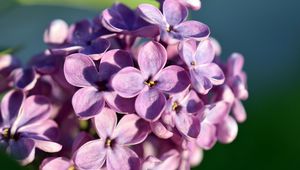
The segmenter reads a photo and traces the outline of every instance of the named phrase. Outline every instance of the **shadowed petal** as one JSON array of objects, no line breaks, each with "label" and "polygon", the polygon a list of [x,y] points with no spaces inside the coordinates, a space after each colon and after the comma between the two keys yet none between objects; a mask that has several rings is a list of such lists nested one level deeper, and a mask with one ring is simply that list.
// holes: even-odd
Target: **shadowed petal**
[{"label": "shadowed petal", "polygon": [[155,6],[148,4],[142,4],[140,5],[139,5],[137,10],[143,19],[152,24],[161,25],[161,26],[166,25],[166,22],[164,17],[160,11],[160,10],[155,7]]},{"label": "shadowed petal", "polygon": [[210,40],[208,39],[200,42],[198,46],[195,54],[196,64],[200,65],[201,64],[207,64],[212,62],[215,56],[215,51],[213,46]]},{"label": "shadowed petal", "polygon": [[121,113],[134,113],[135,111],[134,107],[135,99],[136,98],[124,98],[116,94],[118,93],[115,92],[104,92],[104,95],[106,103],[108,104],[110,108],[114,109],[116,112]]},{"label": "shadowed petal", "polygon": [[17,91],[13,90],[9,92],[3,97],[3,98],[1,102],[1,115],[3,123],[2,126],[6,126],[10,127],[12,123],[15,119],[19,113],[25,99],[25,96],[23,92],[21,91]]},{"label": "shadowed petal", "polygon": [[205,120],[211,123],[212,124],[217,124],[221,122],[222,122],[229,113],[229,105],[225,102],[221,101],[207,107],[204,112],[205,116]]},{"label": "shadowed petal", "polygon": [[9,147],[9,152],[13,158],[14,158],[18,161],[23,165],[26,165],[30,163],[34,160],[35,150],[35,144],[33,140],[31,139],[22,138],[16,141],[14,140],[10,140]]},{"label": "shadowed petal", "polygon": [[197,144],[202,148],[208,150],[212,148],[215,144],[217,140],[216,128],[215,125],[213,125],[209,123],[201,123],[201,130],[199,135],[197,139]]},{"label": "shadowed petal", "polygon": [[17,69],[16,69],[11,73],[9,77],[11,78],[12,82],[12,86],[14,86],[14,87],[22,90],[27,91],[31,90],[36,84],[38,76],[33,68],[21,69],[23,68],[19,68]]},{"label": "shadowed petal", "polygon": [[73,142],[72,149],[72,153],[75,153],[76,149],[77,151],[79,147],[80,148],[84,143],[88,143],[87,142],[92,140],[93,138],[89,133],[85,132],[80,132],[74,140]]},{"label": "shadowed petal", "polygon": [[156,122],[150,123],[152,132],[157,136],[160,138],[165,139],[167,139],[173,136],[173,133],[166,128],[163,123],[159,121],[154,121]]},{"label": "shadowed petal", "polygon": [[102,80],[109,80],[113,74],[117,73],[119,71],[123,68],[130,66],[133,66],[133,61],[131,56],[128,52],[121,50],[111,50],[107,52],[103,54],[102,53],[102,58],[100,62],[99,69],[99,76],[101,79]]},{"label": "shadowed petal", "polygon": [[236,138],[238,131],[238,126],[236,122],[231,116],[227,116],[222,122],[218,124],[217,129],[217,135],[218,141],[220,141],[222,143],[230,143]]},{"label": "shadowed petal", "polygon": [[185,97],[183,101],[181,103],[180,101],[180,106],[181,104],[182,108],[181,112],[186,113],[196,113],[200,111],[203,107],[204,106],[203,101],[202,101],[194,90],[191,90]]},{"label": "shadowed petal", "polygon": [[195,116],[190,114],[180,112],[175,115],[177,116],[174,116],[176,128],[184,135],[187,137],[193,138],[197,138],[200,132],[200,118],[199,116]]},{"label": "shadowed petal", "polygon": [[117,116],[115,111],[106,107],[102,109],[101,113],[100,113],[96,116],[95,117],[93,121],[94,124],[97,132],[100,137],[100,138],[104,139],[107,137],[112,137],[113,134],[117,123]]},{"label": "shadowed petal", "polygon": [[137,69],[133,67],[126,67],[120,71],[113,77],[112,82],[112,86],[117,93],[121,96],[126,98],[130,98],[134,97],[139,94],[144,87],[145,87],[144,80],[144,79],[140,71],[140,70]]},{"label": "shadowed petal", "polygon": [[146,89],[142,91],[138,96],[135,103],[135,107],[137,114],[141,116],[144,119],[148,121],[156,121],[161,115],[164,110],[165,106],[166,100],[165,96],[159,91],[155,89]]},{"label": "shadowed petal", "polygon": [[233,53],[228,60],[228,65],[227,63],[228,70],[228,74],[232,76],[235,75],[239,75],[242,71],[242,70],[244,63],[244,58],[241,54],[237,53]]},{"label": "shadowed petal", "polygon": [[180,23],[185,20],[186,20],[187,16],[188,16],[188,12],[187,8],[178,2],[173,0],[165,0],[163,4],[163,13],[166,18],[167,22],[172,26],[178,25]]},{"label": "shadowed petal", "polygon": [[180,155],[177,150],[173,149],[163,154],[160,159],[161,159],[161,162],[157,164],[153,170],[155,169],[156,170],[167,170],[165,169],[172,170],[177,170],[180,162],[181,157],[180,156]]},{"label": "shadowed petal", "polygon": [[148,135],[149,131],[150,133],[150,128],[149,123],[145,121],[139,117],[135,114],[129,114],[124,116],[123,116],[121,120],[119,122],[114,132],[114,135],[118,144],[129,145],[135,145],[140,143],[144,141]]},{"label": "shadowed petal", "polygon": [[99,59],[103,56],[101,54],[107,51],[110,46],[110,42],[108,40],[100,38],[98,38],[93,41],[92,41],[90,46],[87,46],[80,50],[79,52],[87,55],[90,57],[94,60],[101,60]]},{"label": "shadowed petal", "polygon": [[237,122],[241,123],[245,121],[247,119],[247,115],[244,107],[241,101],[236,99],[235,101],[232,109],[233,109],[232,111],[234,116],[237,121]]},{"label": "shadowed petal", "polygon": [[71,84],[78,87],[84,87],[93,85],[98,79],[98,72],[95,65],[93,61],[89,56],[82,54],[77,53],[71,55],[67,57],[66,58],[64,65],[64,73],[67,81]]},{"label": "shadowed petal", "polygon": [[101,112],[102,108],[104,107],[105,101],[103,97],[103,94],[93,87],[86,87],[81,89],[80,89],[73,95],[72,102],[73,107],[76,114],[80,118],[84,119],[88,119],[96,115]]},{"label": "shadowed petal", "polygon": [[64,157],[50,157],[52,158],[48,158],[44,159],[39,168],[41,170],[56,170],[54,169],[68,170],[72,165],[70,160]]},{"label": "shadowed petal", "polygon": [[159,73],[157,81],[158,81],[158,83],[156,87],[161,90],[168,93],[178,93],[183,91],[189,86],[190,82],[187,72],[181,67],[173,65],[165,68]]},{"label": "shadowed petal", "polygon": [[37,95],[36,95],[28,97],[26,100],[25,100],[22,112],[19,115],[15,121],[13,125],[11,130],[13,134],[19,127],[26,125],[31,124],[42,121],[46,120],[50,117],[51,107],[50,102],[46,97]]},{"label": "shadowed petal", "polygon": [[104,148],[104,144],[105,144],[103,140],[95,140],[88,142],[79,148],[77,152],[75,153],[74,160],[75,165],[79,167],[80,169],[85,170],[89,170],[100,169],[103,165],[105,161],[106,155],[106,149]]},{"label": "shadowed petal", "polygon": [[206,38],[210,35],[210,31],[208,26],[200,22],[196,21],[187,21],[177,25],[174,29],[176,30],[175,35],[179,36],[182,38],[180,39],[188,38],[192,38],[198,40],[202,40]]},{"label": "shadowed petal", "polygon": [[142,73],[144,77],[144,78],[148,79],[150,76],[154,76],[155,75],[165,66],[167,59],[167,53],[165,48],[160,44],[156,42],[150,42],[146,44],[140,49],[138,56],[138,64]]},{"label": "shadowed petal", "polygon": [[117,145],[112,149],[108,149],[107,154],[107,160],[106,165],[109,170],[139,170],[140,168],[140,162],[139,158],[136,153],[127,147]]}]

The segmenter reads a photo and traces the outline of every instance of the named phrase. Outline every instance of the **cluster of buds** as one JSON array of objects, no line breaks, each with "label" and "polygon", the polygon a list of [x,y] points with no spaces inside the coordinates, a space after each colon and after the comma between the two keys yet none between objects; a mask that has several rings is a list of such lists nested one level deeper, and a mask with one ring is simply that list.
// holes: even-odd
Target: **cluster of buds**
[{"label": "cluster of buds", "polygon": [[[243,71],[244,58],[241,54],[233,53],[225,63],[220,60],[221,48],[217,41],[210,37],[210,31],[208,26],[198,21],[188,20],[188,9],[199,10],[201,5],[198,0],[159,0],[160,8],[147,4],[140,4],[135,11],[122,4],[117,3],[91,20],[84,19],[69,26],[65,21],[58,19],[51,22],[44,34],[44,42],[49,46],[46,50],[35,56],[24,66],[17,59],[10,55],[0,56],[0,92],[6,92],[1,102],[0,133],[0,147],[23,165],[31,163],[37,155],[44,159],[39,166],[40,170],[75,170],[97,170],[101,169],[114,170],[166,170],[187,170],[201,162],[203,151],[211,149],[217,142],[230,143],[237,137],[238,124],[246,120],[246,113],[241,101],[248,99],[246,75]],[[35,154],[36,148],[50,154]]]}]

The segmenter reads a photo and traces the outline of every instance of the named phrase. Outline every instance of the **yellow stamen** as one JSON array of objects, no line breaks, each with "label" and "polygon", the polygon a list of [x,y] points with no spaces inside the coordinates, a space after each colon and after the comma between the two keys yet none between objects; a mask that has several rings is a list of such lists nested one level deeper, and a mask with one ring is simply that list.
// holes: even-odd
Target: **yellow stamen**
[{"label": "yellow stamen", "polygon": [[192,66],[195,66],[196,64],[195,60],[194,62],[193,60],[191,63]]},{"label": "yellow stamen", "polygon": [[72,165],[67,169],[70,170],[76,170],[75,166],[73,165]]},{"label": "yellow stamen", "polygon": [[179,106],[177,102],[174,102],[172,106],[172,110],[175,111],[176,111],[176,110]]},{"label": "yellow stamen", "polygon": [[9,128],[5,128],[3,131],[3,136],[4,138],[8,138],[9,136]]},{"label": "yellow stamen", "polygon": [[143,82],[150,87],[154,87],[152,86],[156,85],[156,82],[151,80],[152,81],[146,82],[148,81]]},{"label": "yellow stamen", "polygon": [[105,147],[110,147],[112,142],[112,140],[111,139],[107,139],[105,145],[107,146]]}]

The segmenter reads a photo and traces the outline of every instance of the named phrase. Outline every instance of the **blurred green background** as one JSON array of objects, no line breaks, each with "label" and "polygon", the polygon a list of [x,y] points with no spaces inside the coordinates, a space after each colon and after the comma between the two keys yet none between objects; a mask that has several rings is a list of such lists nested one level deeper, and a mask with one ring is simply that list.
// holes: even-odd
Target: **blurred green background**
[{"label": "blurred green background", "polygon": [[[248,74],[248,79],[250,98],[245,104],[248,114],[248,121],[239,126],[239,134],[237,138],[232,144],[226,145],[219,144],[210,151],[205,152],[203,163],[196,169],[205,170],[242,170],[263,170],[267,169],[278,170],[284,169],[291,170],[300,170],[300,81],[299,77],[300,69],[300,1],[292,0],[253,0],[249,1],[233,0],[220,1],[216,0],[202,0],[202,9],[191,14],[192,19],[199,20],[209,25],[212,31],[212,36],[219,40],[222,46],[224,59],[232,52],[240,52],[246,56],[245,70]],[[13,47],[18,49],[16,55],[24,60],[45,48],[42,42],[42,37],[44,29],[52,19],[61,18],[71,23],[80,19],[92,17],[103,9],[111,5],[115,1],[109,0],[0,0],[0,50]],[[6,169],[18,169],[16,165],[4,155],[0,153],[0,165]],[[154,0],[119,0],[133,7],[142,2],[148,2],[155,3]]]}]

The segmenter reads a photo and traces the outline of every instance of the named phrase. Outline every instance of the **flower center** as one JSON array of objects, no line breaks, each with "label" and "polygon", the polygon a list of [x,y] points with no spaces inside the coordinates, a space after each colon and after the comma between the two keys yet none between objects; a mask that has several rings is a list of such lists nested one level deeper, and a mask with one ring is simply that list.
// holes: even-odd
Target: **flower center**
[{"label": "flower center", "polygon": [[106,138],[105,146],[107,147],[111,147],[112,143],[112,140],[108,138],[107,140]]},{"label": "flower center", "polygon": [[180,111],[181,107],[178,102],[175,101],[172,105],[172,109],[173,111],[178,112]]},{"label": "flower center", "polygon": [[166,30],[167,32],[171,32],[174,28],[172,25],[168,25],[170,26],[167,26]]},{"label": "flower center", "polygon": [[72,165],[67,169],[70,170],[76,170],[75,166],[73,165]]},{"label": "flower center", "polygon": [[196,64],[195,60],[194,62],[193,60],[191,63],[192,66],[195,66]]},{"label": "flower center", "polygon": [[10,136],[10,129],[9,128],[5,128],[3,131],[3,132],[2,136],[6,139],[8,139]]},{"label": "flower center", "polygon": [[156,85],[157,83],[157,81],[147,80],[149,81],[146,81],[143,83],[150,87],[152,87]]},{"label": "flower center", "polygon": [[99,81],[95,83],[96,87],[97,87],[98,91],[108,91],[109,90],[107,86],[107,83],[109,82],[105,81]]}]

